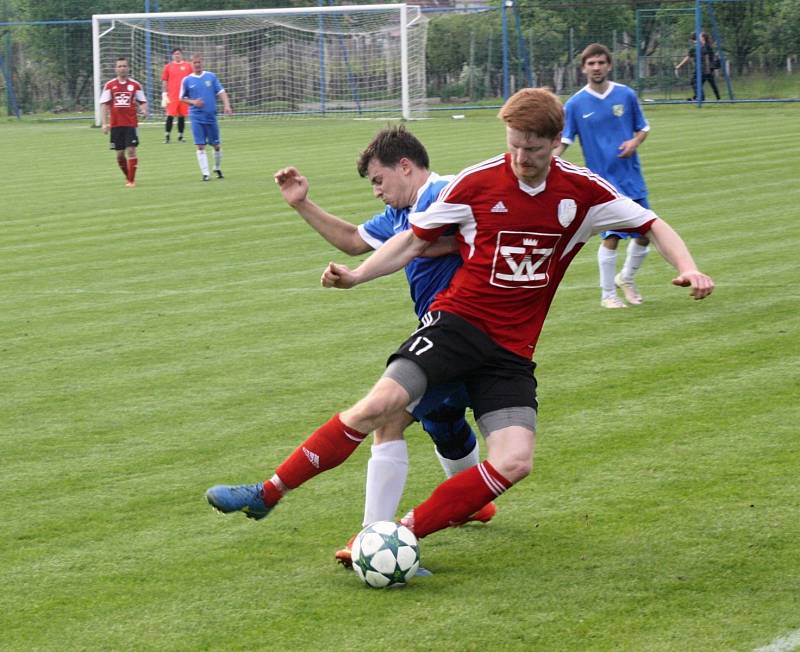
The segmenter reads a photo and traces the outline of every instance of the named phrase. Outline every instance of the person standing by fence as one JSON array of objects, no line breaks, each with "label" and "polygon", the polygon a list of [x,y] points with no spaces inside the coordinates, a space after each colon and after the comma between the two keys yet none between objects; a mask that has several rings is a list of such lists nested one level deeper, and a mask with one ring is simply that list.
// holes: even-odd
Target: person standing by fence
[{"label": "person standing by fence", "polygon": [[[707,32],[700,32],[700,45],[702,66],[701,71],[700,102],[705,100],[703,87],[708,81],[717,100],[721,99],[720,93],[717,86],[715,76],[715,71],[720,68],[720,61],[719,56],[714,52],[713,41]],[[691,45],[686,55],[675,67],[676,76],[682,67],[691,60],[693,63],[696,57],[696,34],[692,32],[691,39]],[[692,84],[694,91],[693,96],[688,101],[697,101],[696,76],[696,69],[691,76]]]}]

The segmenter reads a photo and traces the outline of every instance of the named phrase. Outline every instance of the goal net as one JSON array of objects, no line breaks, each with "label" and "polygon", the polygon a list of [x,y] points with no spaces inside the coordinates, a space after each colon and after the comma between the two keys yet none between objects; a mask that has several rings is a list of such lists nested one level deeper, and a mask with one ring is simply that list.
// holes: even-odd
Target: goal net
[{"label": "goal net", "polygon": [[117,56],[129,57],[132,76],[144,85],[153,115],[160,114],[161,73],[174,48],[181,48],[187,61],[194,52],[203,57],[204,68],[216,74],[228,93],[236,116],[360,115],[379,114],[416,118],[425,110],[425,60],[426,24],[419,7],[399,4],[249,10],[107,15],[96,15],[92,18],[96,123],[100,123],[99,97],[103,84],[114,76]]}]

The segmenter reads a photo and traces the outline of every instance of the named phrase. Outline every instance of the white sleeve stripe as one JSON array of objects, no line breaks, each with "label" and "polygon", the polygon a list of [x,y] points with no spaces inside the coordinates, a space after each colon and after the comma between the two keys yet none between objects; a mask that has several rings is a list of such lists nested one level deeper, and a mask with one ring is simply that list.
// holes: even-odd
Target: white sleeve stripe
[{"label": "white sleeve stripe", "polygon": [[616,188],[602,177],[592,172],[587,168],[577,166],[571,163],[569,163],[559,158],[555,158],[558,167],[567,173],[575,174],[586,177],[595,182],[616,197],[623,197]]},{"label": "white sleeve stripe", "polygon": [[382,246],[383,242],[369,234],[365,228],[363,224],[357,226],[357,231],[359,235],[364,241],[368,245],[374,250],[378,249]]},{"label": "white sleeve stripe", "polygon": [[505,155],[502,154],[477,164],[464,169],[444,188],[439,198],[440,201],[446,201],[449,195],[456,186],[467,176],[475,172],[491,168],[503,163]]}]

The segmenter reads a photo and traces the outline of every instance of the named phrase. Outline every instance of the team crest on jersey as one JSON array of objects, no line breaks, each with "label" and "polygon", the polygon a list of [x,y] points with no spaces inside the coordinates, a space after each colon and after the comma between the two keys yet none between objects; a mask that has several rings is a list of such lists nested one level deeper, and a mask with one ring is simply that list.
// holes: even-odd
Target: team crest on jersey
[{"label": "team crest on jersey", "polygon": [[568,198],[560,200],[557,211],[557,218],[562,227],[567,228],[572,223],[576,216],[577,210],[577,205],[574,199]]},{"label": "team crest on jersey", "polygon": [[134,86],[132,84],[128,84],[127,86],[127,90],[131,92],[134,90]]},{"label": "team crest on jersey", "polygon": [[613,115],[616,117],[621,117],[624,113],[624,105],[622,104],[616,104],[612,106]]},{"label": "team crest on jersey", "polygon": [[204,82],[207,87],[211,87],[211,81],[209,80],[205,80],[205,82]]},{"label": "team crest on jersey", "polygon": [[490,283],[495,286],[510,288],[537,288],[546,286],[550,279],[549,271],[554,250],[560,238],[560,234],[549,234],[530,232],[502,231],[498,233]]}]

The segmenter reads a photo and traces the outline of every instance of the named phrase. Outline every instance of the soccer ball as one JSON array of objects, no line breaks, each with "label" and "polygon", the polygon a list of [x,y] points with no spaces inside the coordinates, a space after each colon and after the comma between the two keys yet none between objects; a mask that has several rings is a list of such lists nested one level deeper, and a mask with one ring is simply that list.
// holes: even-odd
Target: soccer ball
[{"label": "soccer ball", "polygon": [[367,526],[357,535],[352,545],[352,554],[353,568],[357,576],[370,587],[379,588],[405,585],[416,573],[419,566],[419,547],[415,535],[407,527],[388,521],[378,521]]}]

